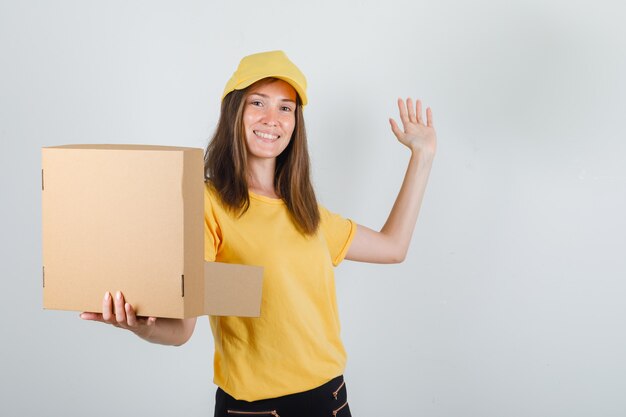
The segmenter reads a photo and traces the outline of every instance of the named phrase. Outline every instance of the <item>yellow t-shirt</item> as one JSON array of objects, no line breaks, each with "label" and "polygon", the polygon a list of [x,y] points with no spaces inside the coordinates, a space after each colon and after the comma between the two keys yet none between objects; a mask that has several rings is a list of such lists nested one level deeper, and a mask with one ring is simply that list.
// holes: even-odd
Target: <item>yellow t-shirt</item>
[{"label": "yellow t-shirt", "polygon": [[253,318],[209,316],[215,342],[214,382],[226,392],[237,399],[252,401],[305,391],[316,387],[343,373],[346,362],[346,353],[341,340],[333,268],[343,260],[356,230],[354,222],[332,213],[320,206],[321,224],[315,236],[306,236],[296,230],[284,201],[250,193],[250,206],[243,216],[238,217],[222,205],[216,191],[209,184],[205,188],[205,260],[263,266],[264,274],[261,317]]}]

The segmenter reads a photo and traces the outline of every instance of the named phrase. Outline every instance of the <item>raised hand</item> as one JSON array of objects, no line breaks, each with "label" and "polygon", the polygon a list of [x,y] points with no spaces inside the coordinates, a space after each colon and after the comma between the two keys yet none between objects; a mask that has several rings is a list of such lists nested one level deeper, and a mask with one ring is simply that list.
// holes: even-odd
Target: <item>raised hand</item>
[{"label": "raised hand", "polygon": [[436,152],[436,133],[433,124],[432,110],[429,106],[426,110],[426,122],[425,124],[422,115],[422,104],[420,100],[416,100],[415,107],[411,98],[407,98],[406,102],[399,98],[398,104],[400,119],[403,127],[401,130],[393,118],[389,119],[392,131],[398,140],[413,151],[424,151],[433,154]]}]

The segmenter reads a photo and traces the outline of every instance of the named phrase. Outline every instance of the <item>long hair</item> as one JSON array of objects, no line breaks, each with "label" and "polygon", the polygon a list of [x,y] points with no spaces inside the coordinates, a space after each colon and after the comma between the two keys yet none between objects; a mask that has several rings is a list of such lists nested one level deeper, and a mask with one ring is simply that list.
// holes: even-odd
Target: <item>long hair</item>
[{"label": "long hair", "polygon": [[[266,78],[245,89],[232,91],[222,101],[220,116],[214,135],[206,149],[204,158],[205,172],[205,180],[211,183],[216,190],[223,204],[228,208],[242,216],[248,209],[250,204],[247,176],[247,152],[243,116],[246,98],[250,89],[260,83],[277,81],[275,78]],[[320,214],[310,176],[310,161],[307,144],[307,139],[300,97],[296,94],[295,126],[289,144],[276,159],[274,182],[275,191],[284,201],[295,225],[304,234],[311,235],[315,233],[320,223]]]}]

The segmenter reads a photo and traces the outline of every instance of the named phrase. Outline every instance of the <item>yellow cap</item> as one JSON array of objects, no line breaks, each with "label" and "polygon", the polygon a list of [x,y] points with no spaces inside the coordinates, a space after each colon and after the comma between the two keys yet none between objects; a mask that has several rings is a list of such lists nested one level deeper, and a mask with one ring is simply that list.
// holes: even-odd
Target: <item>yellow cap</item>
[{"label": "yellow cap", "polygon": [[283,80],[290,84],[296,91],[300,97],[303,105],[307,104],[306,88],[307,84],[305,76],[297,67],[286,55],[283,51],[271,51],[253,54],[246,56],[241,60],[237,69],[227,83],[222,96],[222,100],[229,93],[235,90],[241,90],[264,78],[272,77]]}]

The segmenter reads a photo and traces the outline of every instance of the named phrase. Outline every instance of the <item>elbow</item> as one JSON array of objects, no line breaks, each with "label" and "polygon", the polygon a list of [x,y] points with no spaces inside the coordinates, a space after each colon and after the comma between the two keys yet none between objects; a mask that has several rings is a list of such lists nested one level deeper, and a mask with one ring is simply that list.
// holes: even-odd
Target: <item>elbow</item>
[{"label": "elbow", "polygon": [[193,326],[191,329],[187,328],[183,334],[182,334],[180,339],[173,345],[175,346],[181,346],[188,342],[193,334]]},{"label": "elbow", "polygon": [[189,339],[189,338],[186,334],[179,339],[173,342],[175,343],[171,344],[176,347],[178,347],[184,345]]},{"label": "elbow", "polygon": [[177,342],[172,345],[172,346],[177,347],[179,347],[185,344],[189,339],[188,338]]},{"label": "elbow", "polygon": [[172,344],[173,346],[178,347],[183,345],[191,338],[191,334],[185,334],[181,336],[181,338],[176,341]]},{"label": "elbow", "polygon": [[404,262],[406,258],[406,255],[401,255],[393,257],[390,263],[395,264],[399,264]]},{"label": "elbow", "polygon": [[389,264],[398,264],[403,262],[406,258],[408,250],[408,245],[405,245],[400,242],[395,242],[390,239],[387,244],[380,253],[381,257],[379,262]]},{"label": "elbow", "polygon": [[181,346],[186,343],[190,339],[193,334],[195,327],[196,321],[196,317],[191,319],[184,319],[180,322],[181,324],[179,328],[181,330],[178,334],[177,340],[172,343],[173,346]]},{"label": "elbow", "polygon": [[402,242],[402,240],[395,236],[387,235],[383,245],[381,247],[381,254],[383,254],[383,263],[394,264],[398,264],[404,262],[406,258],[409,246],[408,242]]},{"label": "elbow", "polygon": [[391,254],[389,259],[389,263],[394,264],[399,264],[404,262],[406,258],[407,253],[407,249],[397,249]]}]

